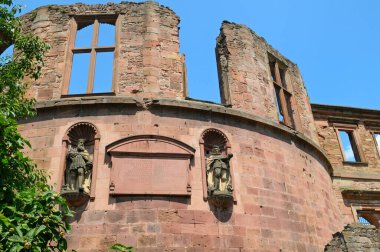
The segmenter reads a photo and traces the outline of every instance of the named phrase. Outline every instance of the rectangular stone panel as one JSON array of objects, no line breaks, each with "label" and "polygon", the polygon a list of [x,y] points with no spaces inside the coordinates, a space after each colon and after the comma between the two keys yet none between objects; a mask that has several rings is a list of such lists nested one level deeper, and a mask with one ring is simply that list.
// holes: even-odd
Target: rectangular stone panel
[{"label": "rectangular stone panel", "polygon": [[112,156],[111,183],[114,183],[114,189],[110,194],[135,195],[186,195],[190,194],[187,190],[188,180],[189,158],[185,157],[161,156],[137,156],[124,155],[120,156]]}]

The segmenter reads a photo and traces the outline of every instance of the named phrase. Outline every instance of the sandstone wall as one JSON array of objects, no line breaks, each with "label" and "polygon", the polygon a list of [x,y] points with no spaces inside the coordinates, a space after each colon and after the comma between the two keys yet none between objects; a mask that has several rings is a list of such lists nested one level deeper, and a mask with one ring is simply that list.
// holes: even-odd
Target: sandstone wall
[{"label": "sandstone wall", "polygon": [[367,252],[380,251],[380,229],[377,229],[373,226],[369,225],[365,225],[358,223],[346,225],[343,231],[335,234],[333,240],[329,242],[324,251],[329,252],[355,252],[360,251]]},{"label": "sandstone wall", "polygon": [[[159,249],[167,251],[239,251],[321,251],[334,233],[341,228],[341,215],[332,189],[328,163],[315,145],[292,134],[290,130],[233,109],[227,109],[222,106],[201,103],[158,99],[151,103],[147,101],[144,105],[132,99],[106,98],[99,97],[95,99],[76,98],[41,104],[38,117],[22,123],[21,132],[31,143],[34,148],[27,153],[38,163],[39,167],[46,169],[51,173],[51,183],[57,183],[61,180],[59,168],[62,149],[62,139],[68,128],[77,122],[84,121],[94,124],[99,130],[101,136],[100,141],[96,183],[95,199],[81,209],[77,209],[77,215],[72,221],[73,232],[68,238],[70,247],[83,251],[103,251],[106,247],[115,242],[132,245],[140,251],[155,251]],[[109,144],[125,136],[148,134],[172,137],[195,148],[194,163],[191,168],[191,197],[168,196],[109,196],[110,168],[104,148]],[[232,162],[234,170],[233,178],[235,183],[236,203],[232,208],[225,210],[216,209],[203,200],[203,194],[199,140],[202,132],[208,128],[216,128],[225,133],[231,143],[231,151],[234,155]]]},{"label": "sandstone wall", "polygon": [[39,101],[54,99],[59,99],[64,92],[64,83],[69,76],[65,76],[66,66],[69,62],[71,51],[69,47],[74,33],[70,35],[71,23],[75,21],[73,17],[78,16],[91,18],[95,15],[117,15],[119,20],[116,26],[116,32],[115,51],[116,57],[114,85],[113,93],[120,95],[152,97],[152,96],[169,97],[185,97],[183,78],[183,60],[179,52],[179,44],[178,29],[179,19],[174,12],[153,2],[137,3],[124,2],[120,4],[94,5],[79,4],[62,6],[56,5],[41,7],[23,16],[24,29],[37,35],[52,47],[45,56],[45,66],[42,70],[42,77],[36,82],[30,83],[28,96]]},{"label": "sandstone wall", "polygon": [[269,54],[273,56],[287,66],[286,75],[287,88],[292,94],[294,98],[291,102],[291,107],[288,111],[295,122],[295,129],[317,142],[318,142],[308,96],[301,75],[297,66],[283,56],[263,39],[246,26],[227,22],[225,21],[222,25],[220,34],[217,40],[217,45],[216,49],[222,102],[231,106],[277,122],[279,122],[276,103],[269,64]]},{"label": "sandstone wall", "polygon": [[[319,145],[308,99],[298,68],[245,26],[223,22],[217,46],[217,56],[223,105],[186,100],[183,60],[179,53],[178,28],[179,19],[172,11],[153,2],[137,3],[124,2],[120,4],[51,6],[41,7],[23,17],[25,29],[38,35],[52,46],[47,54],[42,77],[29,87],[28,96],[37,99],[38,116],[21,123],[20,130],[34,148],[25,151],[39,166],[51,174],[51,183],[57,185],[57,191],[62,183],[66,156],[67,132],[75,123],[84,122],[94,125],[100,138],[97,148],[97,162],[93,172],[93,198],[85,205],[76,209],[76,216],[71,220],[73,231],[68,237],[70,247],[82,251],[104,251],[115,242],[131,245],[142,251],[321,251],[334,233],[342,228],[342,219],[331,181],[331,166]],[[128,136],[150,135],[171,138],[195,150],[189,169],[189,195],[134,195],[128,194],[113,196],[110,191],[112,170],[115,165],[106,150],[107,146]],[[78,18],[92,20],[96,17],[116,17],[116,36],[113,92],[100,95],[88,94],[67,96],[67,82],[74,28]],[[201,133],[210,128],[216,128],[226,135],[231,145],[235,204],[227,209],[216,208],[205,200],[200,143]],[[295,122],[295,127],[279,123],[273,85],[270,72],[268,54],[287,65],[286,78],[292,96],[290,112]],[[128,176],[119,180],[129,183]],[[173,175],[172,180],[180,179]]]},{"label": "sandstone wall", "polygon": [[[373,194],[380,191],[380,162],[378,149],[372,132],[378,132],[378,125],[380,125],[380,115],[378,111],[374,111],[363,109],[358,109],[334,106],[312,104],[318,136],[321,146],[326,153],[333,167],[333,182],[337,197],[340,203],[342,213],[345,217],[345,223],[347,224],[356,220],[351,207],[356,207],[359,212],[363,208],[376,210],[379,215],[377,199],[380,197]],[[351,128],[356,137],[356,144],[362,154],[360,162],[345,162],[337,131],[347,125]],[[345,197],[343,194],[347,191],[357,191],[356,196]],[[375,221],[374,225],[379,223],[380,218],[376,217]]]}]

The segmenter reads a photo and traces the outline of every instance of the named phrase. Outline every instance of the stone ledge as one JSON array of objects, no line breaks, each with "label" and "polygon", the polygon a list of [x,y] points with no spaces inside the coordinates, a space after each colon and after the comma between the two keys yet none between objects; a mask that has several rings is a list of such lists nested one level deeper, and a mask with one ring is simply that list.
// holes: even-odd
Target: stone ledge
[{"label": "stone ledge", "polygon": [[325,161],[328,165],[328,171],[332,176],[333,170],[329,160],[323,149],[310,139],[300,132],[283,125],[264,118],[219,104],[209,103],[191,100],[185,100],[161,98],[139,98],[131,97],[109,96],[106,97],[102,96],[92,96],[90,97],[76,97],[45,101],[36,103],[36,109],[41,110],[47,108],[54,108],[68,106],[103,104],[122,104],[134,106],[144,110],[148,110],[153,106],[160,106],[178,108],[184,108],[192,110],[204,111],[208,111],[213,113],[222,114],[229,116],[241,118],[256,123],[261,124],[291,136],[293,140],[297,140],[302,143],[306,143],[309,147],[313,148]]},{"label": "stone ledge", "polygon": [[364,180],[380,180],[380,175],[378,174],[374,174],[366,172],[354,173],[352,173],[340,170],[334,170],[333,176],[337,178],[361,179]]}]

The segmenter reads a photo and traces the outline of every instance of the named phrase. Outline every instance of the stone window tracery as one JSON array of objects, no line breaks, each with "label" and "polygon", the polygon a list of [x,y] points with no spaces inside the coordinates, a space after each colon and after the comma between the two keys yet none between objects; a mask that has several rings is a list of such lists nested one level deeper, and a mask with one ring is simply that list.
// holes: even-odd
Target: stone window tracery
[{"label": "stone window tracery", "polygon": [[274,91],[275,99],[279,121],[284,124],[293,128],[295,127],[295,123],[292,114],[292,94],[289,85],[286,81],[286,73],[287,69],[285,65],[273,56],[269,55],[269,64],[272,82],[274,87]]},{"label": "stone window tracery", "polygon": [[117,47],[117,17],[114,15],[107,15],[105,16],[80,16],[73,18],[71,25],[70,47],[67,59],[63,95],[70,95],[110,93],[114,92],[114,82],[115,62]]}]

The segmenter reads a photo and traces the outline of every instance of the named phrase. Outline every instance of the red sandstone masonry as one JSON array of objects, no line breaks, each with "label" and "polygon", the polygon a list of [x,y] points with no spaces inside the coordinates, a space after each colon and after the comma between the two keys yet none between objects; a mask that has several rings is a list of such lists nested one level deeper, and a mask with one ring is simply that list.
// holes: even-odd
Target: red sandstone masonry
[{"label": "red sandstone masonry", "polygon": [[[377,203],[368,199],[364,200],[362,195],[355,200],[344,199],[341,192],[345,190],[379,191],[380,187],[379,180],[380,164],[379,153],[374,139],[372,133],[380,124],[380,115],[377,111],[362,109],[350,109],[343,107],[313,104],[313,110],[320,144],[328,156],[334,170],[334,177],[333,184],[336,191],[335,196],[339,201],[341,210],[346,224],[355,221],[351,205],[356,206],[364,205],[368,208],[372,203],[372,208],[376,207]],[[357,139],[357,145],[361,150],[363,154],[362,158],[364,159],[362,163],[353,163],[345,162],[342,153],[337,133],[334,127],[334,123],[353,126]],[[377,223],[380,219],[377,217]]]},{"label": "red sandstone masonry", "polygon": [[[323,154],[313,142],[317,140],[307,95],[300,75],[296,66],[282,56],[246,27],[224,22],[218,46],[218,60],[221,76],[222,99],[226,104],[230,102],[233,108],[212,104],[184,100],[183,65],[179,54],[178,33],[179,18],[170,10],[151,2],[98,5],[49,6],[40,8],[24,16],[25,28],[39,35],[53,47],[47,55],[42,78],[29,87],[28,95],[39,100],[38,117],[22,123],[21,132],[33,144],[33,149],[27,151],[40,167],[52,174],[51,184],[60,184],[62,180],[62,140],[67,130],[75,123],[87,122],[96,126],[100,134],[97,173],[93,179],[96,183],[95,198],[78,210],[72,219],[73,231],[68,237],[69,247],[82,251],[105,251],[115,242],[130,245],[141,251],[321,251],[334,233],[342,227],[341,216],[330,178],[330,167]],[[112,165],[110,156],[105,152],[108,145],[124,138],[138,135],[157,135],[172,138],[192,147],[195,151],[190,163],[191,196],[148,195],[129,195],[111,196],[109,192]],[[94,15],[99,14],[119,14],[118,55],[116,69],[115,97],[61,98],[70,32],[70,15]],[[226,135],[231,145],[234,186],[236,204],[230,209],[216,209],[203,199],[203,191],[200,147],[199,142],[201,134],[206,128],[216,128]],[[272,85],[269,80],[268,52],[288,64],[288,75],[299,116],[298,132],[278,123]],[[172,175],[168,180],[182,179]],[[128,182],[127,174],[123,181]]]},{"label": "red sandstone masonry", "polygon": [[308,96],[301,75],[297,66],[280,54],[263,39],[246,26],[232,23],[225,21],[222,25],[220,34],[217,40],[216,53],[217,59],[222,103],[232,105],[232,107],[237,108],[274,121],[278,123],[278,118],[273,83],[272,85],[268,54],[272,55],[287,65],[286,80],[288,88],[295,98],[292,102],[292,111],[289,112],[295,121],[295,128],[316,142],[318,142],[315,128]]},{"label": "red sandstone masonry", "polygon": [[[69,239],[70,247],[85,251],[85,246],[97,246],[104,249],[112,242],[127,242],[140,250],[163,248],[171,248],[175,251],[187,247],[187,251],[197,250],[204,251],[232,251],[242,249],[250,249],[255,251],[280,250],[302,251],[304,247],[322,249],[333,233],[340,228],[340,216],[335,198],[327,195],[333,195],[329,174],[321,161],[301,150],[285,135],[261,126],[242,121],[232,117],[228,117],[229,125],[219,124],[224,116],[182,109],[180,118],[169,116],[179,111],[162,107],[125,114],[113,106],[103,105],[103,109],[97,109],[97,116],[91,116],[92,106],[85,106],[65,112],[65,118],[60,118],[62,108],[55,112],[50,110],[48,115],[40,109],[39,115],[46,118],[51,117],[56,119],[23,124],[22,133],[27,137],[31,131],[31,140],[38,137],[34,132],[39,129],[54,128],[57,134],[46,148],[44,142],[35,142],[34,150],[44,149],[49,150],[59,148],[65,131],[78,120],[73,116],[79,112],[81,121],[88,121],[97,126],[101,134],[97,186],[95,200],[88,205],[87,210],[77,216],[74,222],[73,232]],[[199,153],[199,138],[205,127],[215,127],[223,131],[231,141],[231,149],[234,156],[232,160],[235,170],[234,176],[236,184],[237,202],[231,213],[222,211],[218,214],[212,212],[207,202],[203,201],[202,190],[193,190],[190,198],[182,197],[139,196],[114,198],[108,195],[109,167],[103,161],[105,157],[104,149],[106,145],[129,134],[134,134],[133,128],[148,128],[156,124],[159,132],[161,127],[170,129],[167,134],[196,148],[195,153]],[[201,180],[199,156],[196,155],[194,165],[191,170],[193,186]],[[54,162],[49,162],[44,166],[53,172]],[[60,152],[48,158],[59,160]],[[128,123],[131,127],[117,127],[123,123]],[[255,154],[258,147],[260,155]],[[204,126],[204,120],[210,122]]]},{"label": "red sandstone masonry", "polygon": [[[28,97],[36,99],[40,101],[60,98],[63,90],[64,74],[67,64],[66,60],[69,53],[70,29],[71,15],[98,15],[118,14],[120,18],[120,27],[115,26],[119,34],[118,38],[115,42],[120,47],[116,58],[115,91],[116,95],[123,95],[147,97],[184,97],[184,88],[181,56],[179,52],[179,41],[178,30],[179,18],[169,9],[152,2],[145,3],[128,3],[100,5],[85,5],[81,4],[61,6],[57,5],[52,5],[41,7],[30,13],[26,14],[22,17],[24,29],[32,32],[40,37],[51,46],[44,59],[45,65],[42,70],[43,74],[40,79],[32,84],[28,91]],[[32,80],[26,80],[29,84]]]}]

